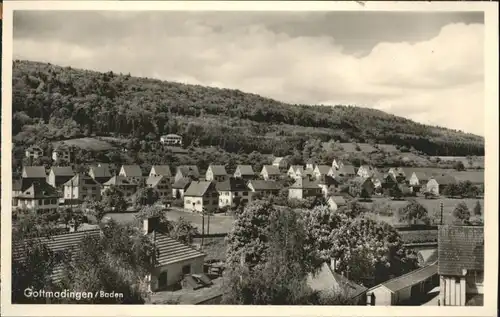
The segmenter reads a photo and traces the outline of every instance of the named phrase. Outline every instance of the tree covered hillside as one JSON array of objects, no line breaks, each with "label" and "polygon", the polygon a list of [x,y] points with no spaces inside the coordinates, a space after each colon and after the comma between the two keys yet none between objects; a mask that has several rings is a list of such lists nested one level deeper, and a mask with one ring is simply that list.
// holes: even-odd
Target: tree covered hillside
[{"label": "tree covered hillside", "polygon": [[484,141],[481,137],[452,130],[419,124],[407,119],[387,114],[377,110],[348,106],[318,106],[292,105],[237,90],[222,89],[176,83],[112,73],[102,73],[28,61],[15,61],[13,67],[13,135],[15,143],[27,145],[42,141],[99,135],[113,135],[128,138],[159,138],[161,134],[174,133],[182,134],[186,145],[218,146],[230,152],[257,152],[282,155],[303,147],[305,142],[311,138],[327,141],[333,139],[343,142],[382,143],[411,147],[430,155],[484,155]]}]

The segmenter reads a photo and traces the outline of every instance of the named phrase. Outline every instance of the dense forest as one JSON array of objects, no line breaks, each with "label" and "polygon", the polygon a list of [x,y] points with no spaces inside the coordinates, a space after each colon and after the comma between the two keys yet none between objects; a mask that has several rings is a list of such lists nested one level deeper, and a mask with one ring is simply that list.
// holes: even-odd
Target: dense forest
[{"label": "dense forest", "polygon": [[102,73],[28,61],[15,61],[13,65],[13,140],[17,146],[25,146],[37,143],[89,136],[113,136],[126,139],[158,139],[161,134],[176,133],[183,135],[186,146],[214,146],[231,153],[251,153],[255,151],[264,154],[284,155],[303,150],[305,144],[310,140],[389,144],[416,150],[427,155],[460,156],[484,155],[484,138],[454,130],[420,124],[373,109],[350,106],[324,106],[292,105],[237,90],[221,89],[134,77],[129,74]]}]

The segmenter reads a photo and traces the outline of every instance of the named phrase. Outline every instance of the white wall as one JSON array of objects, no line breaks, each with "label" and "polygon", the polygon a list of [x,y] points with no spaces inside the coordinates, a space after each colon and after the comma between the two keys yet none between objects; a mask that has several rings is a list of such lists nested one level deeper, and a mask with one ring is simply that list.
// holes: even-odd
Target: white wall
[{"label": "white wall", "polygon": [[167,271],[167,286],[170,286],[178,282],[182,277],[182,270],[183,266],[187,265],[191,265],[191,273],[203,273],[204,256],[199,256],[201,257],[186,260],[170,264],[160,267],[154,269],[152,273],[150,282],[152,291],[157,291],[159,286],[158,284],[158,280],[161,273]]}]

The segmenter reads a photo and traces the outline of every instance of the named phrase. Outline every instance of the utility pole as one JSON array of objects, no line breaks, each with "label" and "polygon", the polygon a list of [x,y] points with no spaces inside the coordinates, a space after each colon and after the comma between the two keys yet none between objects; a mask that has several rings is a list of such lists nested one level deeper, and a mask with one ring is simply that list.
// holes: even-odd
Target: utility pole
[{"label": "utility pole", "polygon": [[209,231],[210,225],[210,211],[208,211],[207,214],[207,237],[210,233]]},{"label": "utility pole", "polygon": [[440,225],[443,225],[443,202],[441,202],[440,205]]}]

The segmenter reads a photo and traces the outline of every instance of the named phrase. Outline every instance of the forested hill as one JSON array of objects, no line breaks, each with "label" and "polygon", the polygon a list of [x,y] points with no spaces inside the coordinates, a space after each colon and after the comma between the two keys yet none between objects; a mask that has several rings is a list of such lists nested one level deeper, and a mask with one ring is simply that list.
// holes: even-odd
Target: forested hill
[{"label": "forested hill", "polygon": [[384,143],[412,148],[430,155],[484,155],[484,138],[452,130],[419,124],[407,119],[387,114],[377,110],[348,106],[320,106],[292,105],[237,90],[222,89],[176,83],[113,73],[102,73],[28,61],[15,61],[13,67],[13,135],[15,143],[30,144],[37,142],[95,135],[110,135],[151,139],[167,133],[178,133],[184,136],[186,144],[209,145],[219,146],[230,152],[247,152],[256,151],[281,155],[303,145],[305,141],[311,138],[327,141],[333,139],[341,142]]}]

